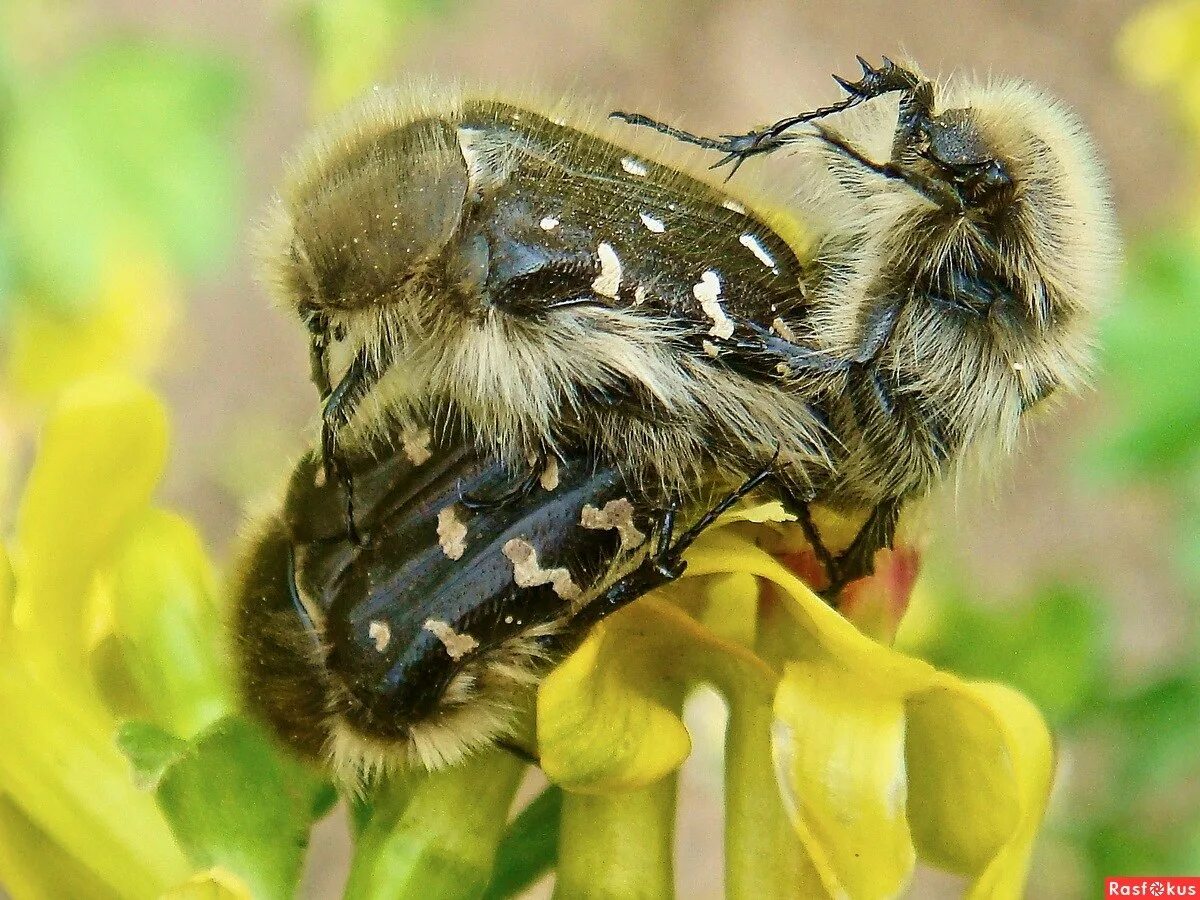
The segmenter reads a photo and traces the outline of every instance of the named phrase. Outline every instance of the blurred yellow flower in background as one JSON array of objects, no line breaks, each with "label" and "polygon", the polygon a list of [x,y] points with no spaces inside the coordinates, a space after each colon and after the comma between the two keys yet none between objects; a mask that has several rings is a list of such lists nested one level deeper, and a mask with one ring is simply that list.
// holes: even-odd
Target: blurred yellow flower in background
[{"label": "blurred yellow flower in background", "polygon": [[104,373],[127,373],[144,376],[158,365],[180,311],[179,291],[168,267],[152,253],[121,252],[105,257],[94,302],[85,309],[69,312],[31,303],[16,305],[9,327],[5,382],[18,398],[44,402],[75,381],[89,375]]},{"label": "blurred yellow flower in background", "polygon": [[1195,63],[1200,59],[1200,3],[1195,0],[1171,0],[1145,6],[1123,27],[1116,48],[1119,62],[1134,81],[1167,96],[1175,103],[1184,124],[1195,137],[1200,136],[1200,71]]}]

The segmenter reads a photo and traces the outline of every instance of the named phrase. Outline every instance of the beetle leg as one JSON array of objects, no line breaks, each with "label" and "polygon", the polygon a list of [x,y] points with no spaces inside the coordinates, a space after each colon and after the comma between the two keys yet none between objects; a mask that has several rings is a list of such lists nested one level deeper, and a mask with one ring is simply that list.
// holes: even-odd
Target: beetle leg
[{"label": "beetle leg", "polygon": [[382,367],[374,361],[366,348],[361,348],[341,379],[325,399],[322,415],[322,451],[325,470],[327,478],[336,478],[346,494],[346,513],[348,534],[355,543],[362,544],[362,539],[357,528],[354,515],[354,493],[352,473],[338,446],[338,432],[349,423],[357,406],[382,375]]}]

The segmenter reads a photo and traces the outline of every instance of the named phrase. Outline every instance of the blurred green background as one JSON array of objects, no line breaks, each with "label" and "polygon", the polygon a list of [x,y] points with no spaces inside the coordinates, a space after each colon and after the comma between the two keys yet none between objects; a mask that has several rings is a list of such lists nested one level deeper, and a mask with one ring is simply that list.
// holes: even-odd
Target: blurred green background
[{"label": "blurred green background", "polygon": [[[313,432],[314,401],[299,327],[268,305],[247,250],[254,223],[281,174],[281,159],[313,120],[378,81],[431,74],[519,90],[533,85],[619,107],[678,117],[702,134],[748,127],[834,98],[829,72],[852,73],[854,55],[909,54],[931,73],[963,71],[1033,79],[1081,111],[1107,161],[1128,246],[1126,287],[1105,323],[1099,389],[1040,422],[994,498],[968,492],[940,509],[916,613],[904,637],[909,647],[960,673],[1009,681],[1033,696],[1060,739],[1059,777],[1030,885],[1031,897],[1094,896],[1104,874],[1200,874],[1200,216],[1200,2],[1138,4],[1113,0],[827,3],[585,0],[305,0],[260,4],[233,0],[5,1],[0,7],[0,522],[8,535],[39,420],[59,391],[83,374],[112,370],[146,375],[168,400],[174,426],[164,499],[197,523],[208,549],[223,563],[246,511],[268,501]],[[702,757],[685,772],[679,875],[681,897],[714,896],[706,879],[720,853],[720,807]],[[305,889],[309,896],[332,896],[344,872],[345,834],[335,825],[319,831]],[[933,897],[950,885],[928,875],[913,894]],[[689,721],[705,729],[703,705]]]}]

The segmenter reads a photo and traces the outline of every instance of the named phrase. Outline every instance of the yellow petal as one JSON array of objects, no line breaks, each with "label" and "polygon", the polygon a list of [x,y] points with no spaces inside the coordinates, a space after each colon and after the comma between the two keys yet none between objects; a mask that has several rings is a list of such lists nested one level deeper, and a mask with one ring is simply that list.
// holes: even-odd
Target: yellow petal
[{"label": "yellow petal", "polygon": [[930,686],[937,676],[936,670],[926,662],[907,656],[877,642],[865,635],[813,592],[805,583],[774,557],[747,539],[725,530],[703,535],[687,556],[688,567],[684,577],[733,572],[747,573],[766,579],[778,588],[775,594],[786,606],[796,625],[794,633],[797,640],[811,646],[805,653],[797,651],[799,656],[811,655],[817,648],[840,662],[846,668],[885,687],[898,695]]},{"label": "yellow petal", "polygon": [[236,876],[222,869],[214,868],[194,875],[181,885],[165,892],[161,896],[162,900],[252,900],[251,893],[244,883]]},{"label": "yellow petal", "polygon": [[907,754],[910,790],[910,820],[920,856],[936,866],[974,878],[971,898],[1005,898],[1022,896],[1032,844],[1045,810],[1053,773],[1053,750],[1051,736],[1039,712],[1025,697],[1008,687],[990,683],[966,683],[944,675],[939,686],[915,695],[908,701],[909,733]]},{"label": "yellow petal", "polygon": [[36,826],[113,890],[125,896],[151,896],[184,877],[189,869],[152,796],[133,787],[126,762],[113,741],[113,722],[94,704],[69,701],[21,668],[21,659],[8,657],[0,662],[0,787]]},{"label": "yellow petal", "polygon": [[[538,693],[538,740],[541,765],[552,781],[574,792],[602,792],[627,790],[651,784],[678,767],[690,752],[691,739],[678,714],[687,691],[698,682],[712,683],[726,696],[746,686],[767,694],[776,680],[776,673],[746,648],[719,638],[666,599],[667,591],[649,594],[596,627],[581,647],[543,681]],[[688,590],[687,586],[673,585],[670,593]]]},{"label": "yellow petal", "polygon": [[127,251],[111,253],[106,262],[98,295],[85,311],[70,313],[49,309],[30,303],[18,304],[13,312],[7,382],[23,395],[36,399],[50,398],[66,386],[85,377],[102,373],[144,374],[158,363],[164,344],[178,313],[177,291],[163,265],[151,254]]},{"label": "yellow petal", "polygon": [[704,602],[694,613],[698,622],[717,637],[744,647],[753,647],[757,636],[758,602],[758,583],[753,576],[742,573],[731,573],[726,575],[716,575],[706,578],[696,593]]},{"label": "yellow petal", "polygon": [[152,722],[181,737],[190,737],[228,712],[229,704],[221,659],[222,641],[218,611],[213,598],[215,590],[212,568],[194,527],[177,515],[159,510],[147,510],[134,519],[114,554],[110,579],[115,632],[130,674],[147,706],[153,711]]},{"label": "yellow petal", "polygon": [[1127,22],[1120,32],[1117,43],[1117,54],[1122,67],[1137,81],[1145,86],[1178,85],[1181,76],[1188,73],[1200,52],[1200,4],[1194,0],[1175,0],[1175,2],[1161,2],[1148,5]]},{"label": "yellow petal", "polygon": [[66,852],[45,832],[26,816],[22,810],[7,797],[0,793],[0,883],[10,896],[21,898],[86,898],[100,900],[119,897],[118,893],[99,879],[76,859]]},{"label": "yellow petal", "polygon": [[759,524],[771,522],[775,523],[792,522],[796,521],[796,516],[786,511],[780,501],[771,502],[745,507],[738,507],[720,517],[717,526],[741,522],[746,522]]},{"label": "yellow petal", "polygon": [[910,879],[916,856],[907,822],[904,741],[904,710],[901,695],[860,678],[831,659],[788,663],[776,697],[773,747],[783,800],[803,844],[830,895],[870,898],[895,896]]},{"label": "yellow petal", "polygon": [[37,661],[53,660],[66,679],[76,680],[83,672],[83,605],[97,567],[105,560],[130,516],[146,504],[162,470],[166,449],[166,412],[152,392],[125,377],[90,378],[68,389],[46,423],[19,510],[16,567],[18,583],[14,617],[23,645]]},{"label": "yellow petal", "polygon": [[0,648],[3,646],[11,627],[15,587],[15,581],[9,556],[6,547],[0,542]]},{"label": "yellow petal", "polygon": [[651,784],[678,767],[690,752],[690,737],[676,710],[669,707],[662,691],[636,647],[623,645],[615,617],[595,628],[580,648],[545,678],[538,691],[537,712],[538,747],[542,767],[551,781],[573,791],[594,792],[631,789]]}]

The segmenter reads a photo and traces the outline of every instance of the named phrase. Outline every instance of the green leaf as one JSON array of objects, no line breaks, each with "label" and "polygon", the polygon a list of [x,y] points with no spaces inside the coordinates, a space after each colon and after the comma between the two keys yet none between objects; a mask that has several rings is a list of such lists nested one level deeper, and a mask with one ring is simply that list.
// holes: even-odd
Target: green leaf
[{"label": "green leaf", "polygon": [[0,191],[6,198],[15,249],[24,272],[39,296],[64,308],[83,308],[100,279],[103,266],[113,253],[153,251],[191,273],[209,270],[227,257],[241,219],[237,209],[240,176],[233,147],[233,121],[245,86],[228,61],[208,53],[128,41],[105,44],[77,58],[65,70],[24,92],[14,114],[0,178]]},{"label": "green leaf", "polygon": [[559,827],[563,798],[561,789],[551,785],[536,798],[513,820],[497,850],[491,882],[483,896],[485,900],[502,900],[518,895],[554,867],[557,861]]},{"label": "green leaf", "polygon": [[1149,825],[1126,812],[1125,816],[1117,820],[1103,820],[1094,823],[1080,835],[1080,842],[1091,867],[1091,876],[1086,883],[1093,884],[1101,883],[1104,877],[1118,875],[1146,875],[1193,874],[1194,870],[1181,867],[1175,836]]},{"label": "green leaf", "polygon": [[182,848],[196,868],[220,867],[240,877],[258,900],[294,897],[313,820],[327,809],[333,792],[328,783],[297,761],[283,753],[259,725],[238,717],[227,717],[189,742],[177,760],[164,770],[157,789],[157,800]]},{"label": "green leaf", "polygon": [[1066,721],[1080,711],[1097,691],[1106,675],[1106,625],[1101,616],[1099,604],[1087,592],[1075,587],[1061,585],[1045,588],[1022,609],[988,610],[964,598],[951,595],[943,612],[944,619],[934,643],[922,652],[934,664],[968,678],[1005,681],[1030,696],[1052,723]]},{"label": "green leaf", "polygon": [[1148,790],[1169,791],[1185,781],[1200,779],[1200,756],[1196,753],[1200,743],[1200,672],[1181,672],[1159,680],[1126,699],[1115,707],[1125,761],[1120,774],[1120,783],[1124,792]]},{"label": "green leaf", "polygon": [[130,762],[135,783],[140,789],[152,789],[157,787],[165,770],[180,758],[187,746],[186,742],[150,723],[139,721],[131,721],[122,725],[118,731],[116,739],[119,748]]},{"label": "green leaf", "polygon": [[1110,373],[1104,390],[1117,398],[1122,417],[1090,455],[1092,464],[1110,477],[1127,480],[1133,473],[1164,474],[1194,464],[1200,455],[1200,367],[1195,365],[1194,350],[1200,343],[1200,252],[1191,238],[1167,235],[1143,241],[1131,249],[1124,294],[1104,324],[1105,370]]}]

